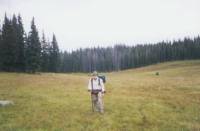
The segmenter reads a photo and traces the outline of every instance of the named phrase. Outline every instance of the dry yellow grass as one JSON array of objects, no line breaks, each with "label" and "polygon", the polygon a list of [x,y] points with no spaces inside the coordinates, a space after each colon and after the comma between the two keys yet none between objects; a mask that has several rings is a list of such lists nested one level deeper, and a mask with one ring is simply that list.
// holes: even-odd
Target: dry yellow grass
[{"label": "dry yellow grass", "polygon": [[[136,69],[110,73],[106,73],[107,79],[106,87],[107,93],[104,98],[105,104],[105,114],[101,115],[97,113],[91,113],[90,96],[86,89],[89,76],[86,74],[58,74],[48,73],[36,75],[13,73],[0,73],[0,99],[14,100],[15,106],[0,108],[0,130],[5,131],[14,130],[21,131],[25,130],[42,131],[47,131],[51,130],[60,131],[77,131],[81,130],[86,131],[141,131],[149,130],[148,131],[200,131],[200,61],[180,61],[178,62],[169,62]],[[161,74],[158,76],[154,75],[157,71]]]}]

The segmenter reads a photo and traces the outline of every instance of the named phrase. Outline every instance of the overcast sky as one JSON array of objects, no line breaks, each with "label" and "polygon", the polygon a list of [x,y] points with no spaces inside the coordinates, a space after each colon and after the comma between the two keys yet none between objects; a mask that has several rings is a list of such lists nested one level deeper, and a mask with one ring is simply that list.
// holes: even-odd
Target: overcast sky
[{"label": "overcast sky", "polygon": [[171,40],[185,37],[186,36],[192,37],[200,34],[200,0],[0,0],[0,17],[1,23],[6,11],[9,16],[14,13],[21,14],[26,31],[29,31],[30,26],[30,22],[33,16],[35,17],[36,23],[41,36],[42,29],[49,38],[53,32],[56,34],[59,45],[62,50],[67,50],[76,49],[81,47],[106,46],[111,46],[117,43],[124,43],[128,45],[132,45],[140,43],[152,43],[164,40]]}]

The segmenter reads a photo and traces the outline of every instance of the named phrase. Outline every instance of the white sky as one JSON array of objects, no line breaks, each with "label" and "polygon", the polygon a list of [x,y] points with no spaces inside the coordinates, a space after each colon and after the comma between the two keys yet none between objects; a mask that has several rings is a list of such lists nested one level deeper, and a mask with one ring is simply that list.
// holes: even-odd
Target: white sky
[{"label": "white sky", "polygon": [[50,39],[53,32],[55,33],[61,50],[69,50],[73,49],[97,46],[111,46],[117,43],[125,43],[128,45],[132,45],[140,43],[152,43],[164,40],[171,40],[185,37],[186,36],[192,37],[200,34],[200,0],[0,0],[0,16],[1,24],[6,11],[9,17],[12,13],[21,14],[26,31],[29,31],[31,19],[34,15],[40,35],[43,29],[45,33]]}]

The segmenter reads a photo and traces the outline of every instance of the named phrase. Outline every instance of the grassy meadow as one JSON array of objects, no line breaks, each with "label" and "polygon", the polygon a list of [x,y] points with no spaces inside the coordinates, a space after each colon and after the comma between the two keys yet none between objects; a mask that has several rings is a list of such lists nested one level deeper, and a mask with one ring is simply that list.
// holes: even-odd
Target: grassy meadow
[{"label": "grassy meadow", "polygon": [[[20,73],[0,73],[0,100],[13,100],[15,104],[12,106],[4,107],[0,107],[0,131],[200,131],[200,60],[194,61],[184,61],[170,62],[134,69],[123,71],[107,73],[104,73],[107,78],[106,88],[107,92],[104,97],[105,108],[105,112],[103,115],[91,112],[91,104],[90,95],[87,91],[87,85],[89,77],[88,74],[77,73],[67,74],[44,73],[35,75]],[[159,72],[159,76],[154,75]]]}]

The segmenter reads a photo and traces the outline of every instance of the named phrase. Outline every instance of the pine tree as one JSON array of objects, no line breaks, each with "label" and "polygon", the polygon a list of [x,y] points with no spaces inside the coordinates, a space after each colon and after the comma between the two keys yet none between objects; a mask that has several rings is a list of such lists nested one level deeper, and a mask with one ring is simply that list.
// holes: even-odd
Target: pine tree
[{"label": "pine tree", "polygon": [[50,71],[49,70],[49,66],[50,62],[49,64],[50,58],[50,50],[51,48],[49,42],[46,41],[45,35],[43,32],[41,43],[42,48],[41,53],[41,71],[46,72]]},{"label": "pine tree", "polygon": [[[1,52],[3,51],[1,49],[2,49],[2,29],[1,29],[1,25],[0,25],[0,72],[2,70],[2,56],[1,56]],[[1,23],[0,23],[1,24]]]},{"label": "pine tree", "polygon": [[59,66],[59,59],[60,59],[59,55],[59,51],[58,44],[56,38],[56,37],[53,33],[53,38],[51,43],[50,58],[50,71],[53,72],[58,72]]},{"label": "pine tree", "polygon": [[6,15],[5,16],[4,21],[2,29],[2,36],[1,53],[1,58],[2,66],[2,70],[7,71],[15,71],[15,55],[16,43],[16,39],[13,26],[12,23],[12,21],[8,19]]},{"label": "pine tree", "polygon": [[16,29],[17,37],[17,41],[16,45],[17,43],[16,51],[17,49],[16,54],[16,65],[17,71],[25,71],[25,49],[24,51],[25,45],[25,40],[24,36],[25,36],[23,25],[21,16],[19,14],[18,16],[17,25]]},{"label": "pine tree", "polygon": [[12,49],[14,53],[14,62],[13,60],[14,64],[14,70],[12,71],[17,71],[18,66],[17,62],[18,64],[18,57],[17,59],[18,51],[18,44],[17,46],[18,37],[17,39],[18,34],[17,29],[18,28],[17,25],[18,27],[17,23],[17,19],[14,13],[11,23],[12,21],[12,32],[13,30],[12,36],[13,44],[15,47],[16,48]]},{"label": "pine tree", "polygon": [[34,19],[33,17],[31,24],[31,31],[29,32],[27,44],[26,57],[27,58],[26,61],[27,71],[31,73],[34,73],[40,70],[41,54],[41,44],[39,38],[38,32],[34,21]]}]

